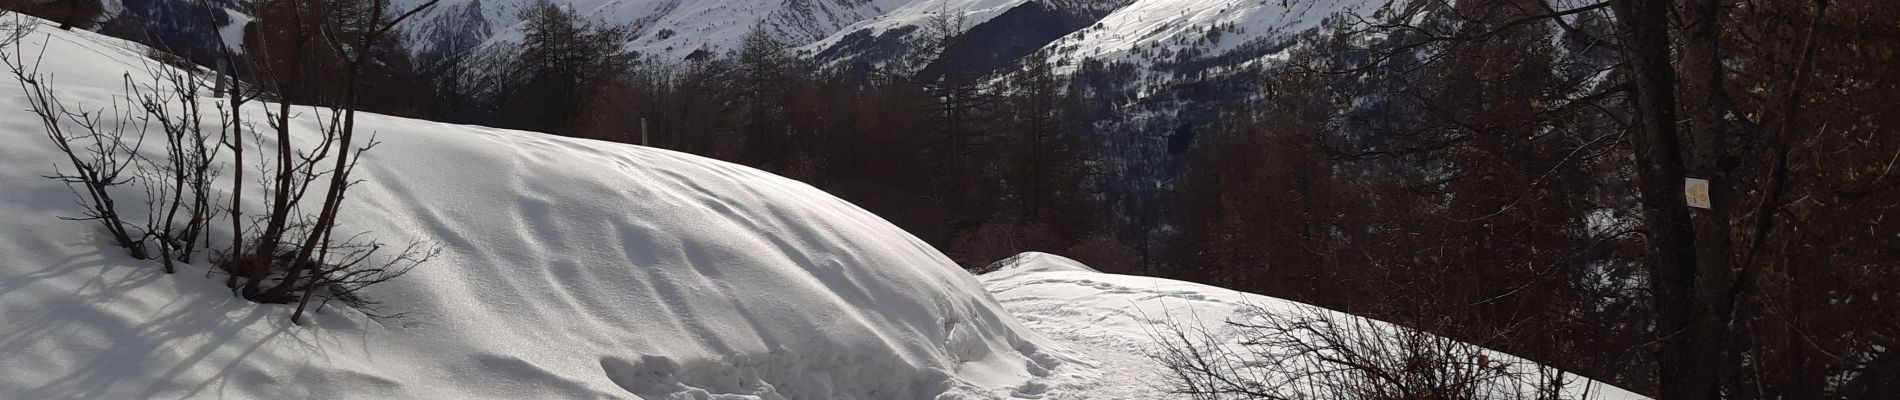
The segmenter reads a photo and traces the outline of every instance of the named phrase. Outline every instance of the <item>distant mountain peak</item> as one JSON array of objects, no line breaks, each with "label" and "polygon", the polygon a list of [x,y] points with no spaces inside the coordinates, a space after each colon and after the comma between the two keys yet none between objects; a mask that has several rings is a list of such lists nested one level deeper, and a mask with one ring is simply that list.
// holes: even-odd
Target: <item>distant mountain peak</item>
[{"label": "distant mountain peak", "polygon": [[[851,24],[878,16],[911,0],[552,0],[557,4],[568,7],[603,23],[624,26],[635,34],[635,39],[627,44],[628,49],[658,60],[679,61],[703,48],[718,53],[736,48],[744,36],[755,29],[763,29],[789,43],[801,44],[816,41]],[[465,43],[472,40],[482,43],[519,41],[519,11],[536,0],[445,0],[423,17],[426,22],[410,27],[414,43]],[[459,31],[440,27],[465,28]],[[490,30],[477,29],[485,24]]]}]

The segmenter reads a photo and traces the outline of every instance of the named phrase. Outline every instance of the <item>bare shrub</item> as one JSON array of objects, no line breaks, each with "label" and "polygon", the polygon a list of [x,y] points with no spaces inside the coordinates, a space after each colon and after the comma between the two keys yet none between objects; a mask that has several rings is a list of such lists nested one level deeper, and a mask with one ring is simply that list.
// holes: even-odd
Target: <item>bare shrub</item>
[{"label": "bare shrub", "polygon": [[142,243],[143,233],[135,235],[124,221],[114,196],[115,188],[132,182],[134,178],[126,173],[134,166],[137,153],[143,143],[145,124],[132,122],[137,111],[131,104],[114,104],[109,107],[90,111],[76,107],[69,108],[55,92],[49,81],[50,76],[39,73],[40,58],[28,61],[17,46],[12,52],[0,56],[0,60],[18,81],[31,109],[39,118],[48,139],[68,160],[67,168],[56,167],[54,174],[46,177],[64,182],[73,190],[76,200],[84,209],[80,217],[61,216],[63,220],[96,221],[104,227],[118,246],[124,248],[135,258],[146,259],[148,255]]},{"label": "bare shrub", "polygon": [[[966,260],[1001,260],[1026,251],[1052,248],[1060,241],[1060,237],[1046,224],[1034,222],[1024,222],[1010,218],[997,218],[985,222],[974,229],[952,240],[950,249],[952,253]],[[977,273],[989,272],[994,264],[974,264],[965,266]]]},{"label": "bare shrub", "polygon": [[[34,22],[22,14],[10,11],[0,7],[0,53],[5,51],[23,39],[33,31]],[[0,0],[0,4],[4,4],[4,0]]]},{"label": "bare shrub", "polygon": [[1162,346],[1151,355],[1170,370],[1169,391],[1198,400],[1245,399],[1559,399],[1588,398],[1592,384],[1553,368],[1536,365],[1474,345],[1413,329],[1305,305],[1282,310],[1253,305],[1216,326],[1170,318],[1151,333]]},{"label": "bare shrub", "polygon": [[1142,258],[1140,253],[1113,237],[1105,234],[1096,234],[1084,238],[1066,250],[1062,254],[1100,271],[1110,273],[1141,273],[1140,262]]},{"label": "bare shrub", "polygon": [[198,244],[205,236],[215,212],[211,185],[219,174],[214,162],[221,149],[216,143],[225,140],[221,137],[214,139],[203,128],[203,111],[198,99],[205,86],[199,78],[186,70],[169,67],[165,64],[148,68],[155,80],[142,86],[128,81],[128,95],[144,113],[144,120],[157,123],[164,135],[165,152],[162,159],[139,156],[138,173],[143,179],[149,211],[145,229],[149,238],[156,242],[167,273],[175,272],[174,262],[191,262],[199,249]]},{"label": "bare shrub", "polygon": [[[360,108],[366,73],[374,71],[376,51],[396,38],[389,35],[395,27],[439,2],[430,0],[411,8],[394,8],[388,0],[331,0],[318,2],[274,1],[260,4],[259,18],[247,30],[247,44],[255,40],[261,58],[252,60],[262,75],[265,88],[284,100],[266,118],[277,139],[274,164],[262,156],[259,164],[274,167],[275,177],[267,182],[271,193],[264,231],[251,241],[254,247],[248,254],[234,251],[220,265],[234,277],[229,282],[249,300],[270,303],[299,303],[290,320],[296,324],[319,287],[344,287],[335,293],[352,295],[357,288],[347,287],[353,281],[365,286],[401,275],[402,268],[359,268],[381,245],[370,245],[366,252],[338,251],[332,238],[349,188],[358,182],[351,177],[363,154],[375,146],[375,137],[357,137],[356,111]],[[291,147],[290,100],[316,100],[319,144],[313,149],[296,150]],[[306,218],[303,200],[312,183],[324,181],[313,221]],[[427,256],[414,256],[416,245],[391,262],[400,266],[407,259],[427,260]],[[319,90],[322,95],[299,97],[300,90]],[[300,232],[291,227],[303,225]]]},{"label": "bare shrub", "polygon": [[76,27],[84,29],[89,29],[96,25],[104,12],[104,5],[98,0],[0,0],[0,8],[44,19],[58,23],[58,29],[66,30]]},{"label": "bare shrub", "polygon": [[313,271],[310,281],[303,289],[297,312],[301,314],[313,296],[321,295],[323,301],[318,304],[319,309],[330,301],[338,301],[373,317],[386,318],[397,318],[405,315],[401,313],[381,313],[378,306],[382,303],[359,295],[360,290],[404,276],[416,267],[429,262],[441,253],[443,247],[432,242],[416,241],[411,242],[389,257],[376,257],[387,247],[384,243],[364,239],[361,234],[333,247],[323,254],[334,254],[337,258],[329,263],[320,262],[310,267]]},{"label": "bare shrub", "polygon": [[[149,48],[145,53],[145,57],[162,64],[183,71],[195,70],[199,67],[189,59],[185,57],[172,52],[156,48]],[[152,72],[161,72],[155,70]]]},{"label": "bare shrub", "polygon": [[[16,46],[3,59],[20,84],[49,138],[70,162],[50,177],[68,183],[85,209],[83,216],[68,219],[98,221],[136,258],[159,257],[167,273],[176,272],[175,263],[196,261],[198,252],[212,248],[210,230],[217,217],[229,218],[232,238],[216,259],[217,267],[230,275],[226,284],[245,298],[262,303],[299,304],[290,319],[297,323],[313,299],[343,302],[373,316],[396,316],[375,311],[376,302],[361,295],[362,289],[400,277],[439,254],[440,246],[419,241],[395,248],[361,234],[344,238],[333,237],[347,188],[361,182],[352,175],[363,155],[378,144],[373,134],[355,136],[355,97],[361,84],[354,78],[370,54],[354,45],[388,33],[401,20],[422,10],[418,7],[403,14],[364,21],[352,31],[361,39],[336,38],[316,27],[297,32],[309,41],[321,37],[333,52],[353,51],[343,77],[344,102],[309,106],[318,121],[313,132],[293,132],[292,106],[285,102],[266,112],[267,125],[278,141],[266,144],[266,135],[243,120],[244,104],[277,87],[247,85],[152,51],[151,82],[136,82],[127,74],[123,96],[115,96],[108,107],[90,111],[66,105],[38,71],[38,60],[27,60]],[[146,199],[143,224],[128,224],[114,196],[124,190],[142,191]],[[244,214],[245,169],[256,169],[255,183],[268,191],[263,214]],[[212,188],[225,170],[233,171],[228,203]],[[387,1],[366,0],[366,4],[338,3],[331,6],[367,6],[372,16],[387,10]],[[141,153],[149,130],[163,148]],[[248,162],[243,155],[247,137],[261,154]],[[316,137],[314,146],[292,146],[292,136]],[[213,90],[225,100],[203,105],[200,95]],[[223,57],[224,71],[235,70],[236,58],[227,52]],[[235,162],[226,167],[217,158],[228,149]],[[147,253],[147,243],[157,246],[155,255]],[[316,192],[318,201],[305,196]]]}]

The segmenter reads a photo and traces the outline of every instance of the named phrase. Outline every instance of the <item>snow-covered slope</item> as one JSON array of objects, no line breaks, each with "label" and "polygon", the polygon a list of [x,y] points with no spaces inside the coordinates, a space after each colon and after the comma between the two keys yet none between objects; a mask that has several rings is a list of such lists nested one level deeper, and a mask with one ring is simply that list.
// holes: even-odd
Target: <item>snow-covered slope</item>
[{"label": "snow-covered slope", "polygon": [[947,28],[959,33],[1031,1],[1027,0],[915,0],[880,16],[853,24],[821,39],[802,46],[799,51],[825,61],[834,63],[859,62],[880,66],[890,62],[903,62],[918,56],[917,52],[925,47],[932,29]]},{"label": "snow-covered slope", "polygon": [[1184,64],[1245,51],[1236,59],[1224,61],[1217,66],[1229,68],[1258,62],[1282,59],[1294,35],[1320,27],[1323,20],[1344,11],[1360,9],[1379,3],[1362,0],[1136,0],[1103,18],[1095,25],[1070,34],[1048,45],[1039,54],[1060,67],[1059,72],[1071,71],[1087,59],[1105,62],[1125,62],[1135,64],[1148,80],[1158,84],[1170,83],[1193,71],[1173,71],[1160,65]]},{"label": "snow-covered slope", "polygon": [[835,65],[857,64],[880,68],[920,68],[936,54],[927,54],[935,30],[947,29],[958,35],[983,29],[984,25],[1013,12],[1024,15],[1004,23],[1035,25],[1040,29],[1011,29],[1007,27],[989,27],[997,36],[973,39],[1006,42],[1021,42],[1039,48],[1048,38],[1038,38],[1041,29],[1058,29],[1065,33],[1130,2],[1132,0],[915,0],[886,14],[851,25],[825,38],[801,47],[800,52],[824,63]]},{"label": "snow-covered slope", "polygon": [[[831,64],[860,63],[881,66],[894,61],[908,61],[919,56],[935,19],[944,18],[958,34],[970,30],[1009,12],[1031,4],[1037,9],[1092,20],[1134,0],[653,0],[553,0],[601,22],[630,28],[638,37],[626,46],[631,50],[673,63],[702,50],[717,56],[736,49],[744,36],[757,26],[806,55]],[[404,27],[417,50],[461,51],[479,44],[518,41],[521,10],[535,0],[444,0],[422,15],[415,24]],[[424,0],[402,0],[412,6]]]},{"label": "snow-covered slope", "polygon": [[[780,40],[796,46],[816,41],[855,23],[878,16],[911,2],[907,0],[553,0],[557,4],[570,7],[584,15],[612,25],[627,26],[638,37],[626,47],[645,55],[676,62],[701,49],[718,55],[736,49],[741,40],[756,27],[764,29]],[[414,43],[426,44],[458,35],[473,35],[479,38],[461,37],[457,40],[479,39],[474,42],[518,41],[521,35],[517,28],[520,10],[536,0],[445,0],[424,16],[419,24],[408,28]],[[482,24],[493,28],[492,33],[474,29]],[[403,0],[417,5],[423,0]]]},{"label": "snow-covered slope", "polygon": [[[1366,6],[1367,0],[711,0],[553,0],[601,22],[630,27],[638,36],[627,48],[663,60],[677,61],[702,49],[716,55],[735,49],[746,33],[759,26],[807,56],[831,65],[859,64],[868,66],[918,68],[932,55],[921,53],[936,19],[946,19],[958,33],[972,30],[1013,11],[1038,15],[1023,23],[1064,26],[1057,41],[1045,44],[1040,32],[1009,32],[983,41],[1029,41],[1045,57],[1073,66],[1085,59],[1130,62],[1148,66],[1223,55],[1234,51],[1273,46],[1292,35],[1319,25],[1320,20],[1339,11]],[[423,50],[441,48],[454,52],[476,44],[519,40],[518,13],[533,0],[444,0],[407,28],[412,44]],[[1251,60],[1268,54],[1248,54]]]},{"label": "snow-covered slope", "polygon": [[[378,321],[332,304],[305,327],[287,323],[288,308],[237,301],[202,265],[165,276],[154,262],[132,260],[111,245],[94,223],[59,220],[79,212],[63,184],[40,177],[61,163],[10,77],[0,83],[0,236],[0,398],[602,398],[983,399],[1048,385],[1052,372],[1076,368],[1009,317],[975,280],[934,249],[876,216],[806,185],[745,167],[665,150],[371,115],[361,117],[361,131],[376,133],[383,144],[367,154],[341,232],[368,232],[387,241],[430,240],[446,246],[443,257],[367,294],[410,317]],[[43,26],[22,45],[29,56],[45,51],[42,69],[69,106],[98,110],[120,95],[121,75],[146,81],[142,48],[86,32],[65,32]],[[140,218],[135,184],[121,193],[134,221]],[[317,124],[316,111],[305,109],[294,123],[305,131]],[[248,119],[261,118],[261,108],[247,108]],[[216,232],[214,243],[228,240],[230,232]]]},{"label": "snow-covered slope", "polygon": [[[1257,313],[1291,313],[1309,306],[1289,301],[1193,283],[1157,278],[1101,273],[1074,260],[1050,254],[1024,253],[1005,262],[1003,268],[979,277],[996,298],[1027,327],[1041,333],[1084,364],[1114,366],[1117,379],[1094,389],[1099,398],[1130,399],[1172,398],[1165,385],[1173,379],[1159,361],[1149,356],[1162,348],[1157,335],[1169,334],[1165,324],[1176,323],[1193,328],[1211,327],[1231,349],[1240,349],[1239,343],[1248,338],[1224,322],[1231,320],[1247,320]],[[1613,399],[1640,399],[1644,397],[1612,386],[1578,380],[1567,387],[1566,398]],[[1495,354],[1495,359],[1508,361],[1521,368],[1531,368],[1507,355]],[[1375,321],[1379,332],[1396,329]],[[1332,312],[1336,318],[1358,318]]]}]

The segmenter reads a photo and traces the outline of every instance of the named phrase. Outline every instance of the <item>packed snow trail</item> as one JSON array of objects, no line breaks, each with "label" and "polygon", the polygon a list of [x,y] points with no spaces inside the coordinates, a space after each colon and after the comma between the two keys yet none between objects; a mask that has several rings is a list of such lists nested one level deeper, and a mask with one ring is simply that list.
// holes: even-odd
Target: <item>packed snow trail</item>
[{"label": "packed snow trail", "polygon": [[[1102,273],[1073,260],[1055,255],[1031,252],[1004,261],[1000,269],[979,277],[992,294],[1029,329],[1040,333],[1077,363],[1095,368],[1087,373],[1101,373],[1105,376],[1069,378],[1066,383],[1095,385],[1087,398],[1122,399],[1174,398],[1169,392],[1170,377],[1165,366],[1149,355],[1160,349],[1156,334],[1165,334],[1169,322],[1214,329],[1233,347],[1243,338],[1237,331],[1223,324],[1231,318],[1243,319],[1255,312],[1293,312],[1300,303],[1194,283],[1157,278]],[[1586,381],[1571,385],[1568,396],[1607,400],[1644,398],[1618,388]]]}]

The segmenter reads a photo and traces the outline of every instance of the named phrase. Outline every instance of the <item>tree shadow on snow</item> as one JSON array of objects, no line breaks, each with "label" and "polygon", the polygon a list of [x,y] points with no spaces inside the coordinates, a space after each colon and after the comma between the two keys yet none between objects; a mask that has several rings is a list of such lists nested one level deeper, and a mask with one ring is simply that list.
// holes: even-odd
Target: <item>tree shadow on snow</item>
[{"label": "tree shadow on snow", "polygon": [[[130,259],[118,248],[102,247],[97,251],[72,255],[41,269],[13,276],[0,271],[0,313],[8,322],[0,327],[0,365],[7,365],[9,386],[26,391],[7,394],[19,398],[104,398],[136,393],[138,398],[203,397],[207,388],[224,395],[235,383],[240,392],[257,392],[277,382],[287,371],[272,370],[267,366],[309,366],[329,359],[324,342],[337,342],[337,338],[325,338],[319,328],[298,327],[288,321],[289,308],[276,305],[259,305],[236,297],[223,287],[221,278],[207,276],[205,267],[182,265],[177,274],[166,275],[154,261]],[[329,332],[332,337],[349,333]]]}]

